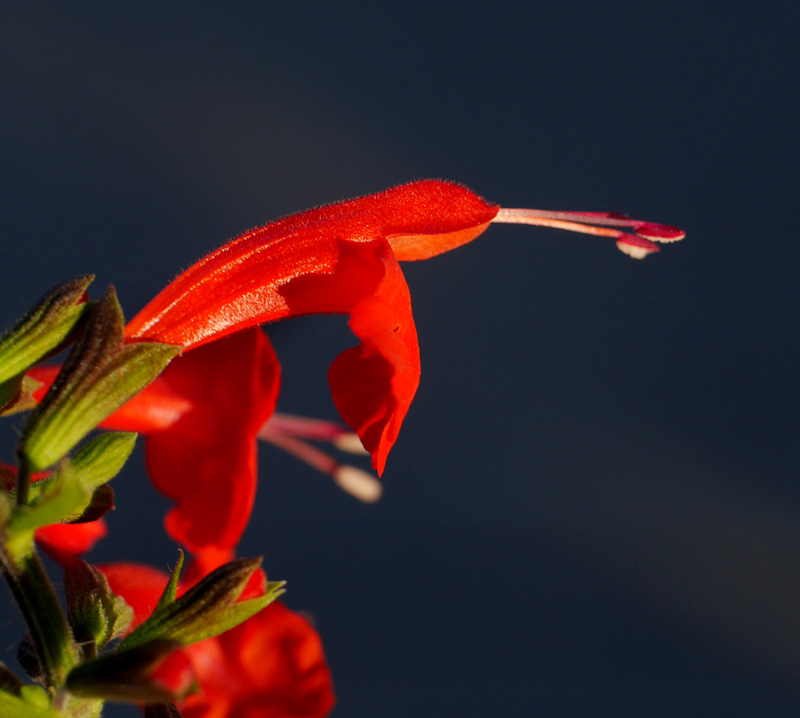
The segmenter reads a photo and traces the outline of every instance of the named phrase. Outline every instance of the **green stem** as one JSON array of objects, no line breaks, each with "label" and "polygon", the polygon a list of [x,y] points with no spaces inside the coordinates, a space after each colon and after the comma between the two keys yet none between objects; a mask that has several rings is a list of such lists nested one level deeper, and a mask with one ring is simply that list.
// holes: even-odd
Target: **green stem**
[{"label": "green stem", "polygon": [[35,645],[44,673],[45,682],[48,687],[56,689],[64,684],[69,670],[79,662],[79,654],[70,629],[52,585],[35,550],[18,559],[13,558],[7,551],[5,545],[0,540],[0,568],[22,613]]},{"label": "green stem", "polygon": [[17,506],[23,506],[27,504],[29,495],[29,490],[31,478],[30,465],[29,461],[24,451],[18,451],[18,463],[16,495],[16,500]]}]

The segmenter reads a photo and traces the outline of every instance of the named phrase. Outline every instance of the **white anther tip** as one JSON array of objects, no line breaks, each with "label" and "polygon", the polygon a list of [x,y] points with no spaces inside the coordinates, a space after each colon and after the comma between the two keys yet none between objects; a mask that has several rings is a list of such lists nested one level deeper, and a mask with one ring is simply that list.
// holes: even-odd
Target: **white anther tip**
[{"label": "white anther tip", "polygon": [[382,483],[373,475],[356,467],[348,465],[340,465],[332,474],[332,478],[340,488],[362,502],[373,503],[379,500],[383,491]]},{"label": "white anther tip", "polygon": [[344,452],[357,455],[368,455],[367,451],[363,446],[360,439],[356,433],[344,433],[332,438],[331,443],[338,449]]}]

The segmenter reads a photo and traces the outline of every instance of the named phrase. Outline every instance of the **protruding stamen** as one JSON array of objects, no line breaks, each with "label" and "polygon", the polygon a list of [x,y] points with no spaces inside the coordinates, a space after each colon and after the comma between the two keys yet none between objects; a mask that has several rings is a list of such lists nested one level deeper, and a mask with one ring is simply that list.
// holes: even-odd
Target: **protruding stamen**
[{"label": "protruding stamen", "polygon": [[[382,486],[375,476],[359,468],[338,462],[335,458],[316,447],[297,437],[315,433],[314,426],[335,444],[340,440],[352,442],[349,436],[351,432],[344,430],[338,424],[302,417],[279,415],[277,421],[274,416],[262,426],[259,432],[259,438],[279,448],[333,479],[336,484],[345,491],[361,501],[370,503],[378,500],[382,493]],[[338,436],[330,438],[327,431],[331,426],[336,428]],[[311,436],[317,439],[321,436]]]},{"label": "protruding stamen", "polygon": [[[604,236],[617,239],[617,247],[626,254],[639,259],[658,250],[649,239],[661,242],[673,242],[681,239],[686,235],[682,230],[671,226],[631,219],[620,213],[561,212],[527,209],[501,208],[492,222],[513,223],[549,227],[598,236]],[[636,235],[613,228],[624,227],[633,229]]]},{"label": "protruding stamen", "polygon": [[369,452],[364,447],[361,440],[355,432],[348,431],[332,439],[331,442],[337,449],[346,453],[357,455],[368,456]]},{"label": "protruding stamen", "polygon": [[338,423],[330,421],[302,416],[275,412],[263,426],[261,430],[270,430],[314,440],[333,442],[341,437],[349,435],[353,433],[349,428]]},{"label": "protruding stamen", "polygon": [[335,422],[301,416],[275,412],[263,426],[260,431],[277,432],[297,437],[319,441],[328,441],[341,451],[357,455],[368,455],[358,435],[348,427]]},{"label": "protruding stamen", "polygon": [[381,498],[383,490],[382,483],[373,475],[352,465],[340,465],[333,475],[333,479],[341,489],[364,503],[374,503]]}]

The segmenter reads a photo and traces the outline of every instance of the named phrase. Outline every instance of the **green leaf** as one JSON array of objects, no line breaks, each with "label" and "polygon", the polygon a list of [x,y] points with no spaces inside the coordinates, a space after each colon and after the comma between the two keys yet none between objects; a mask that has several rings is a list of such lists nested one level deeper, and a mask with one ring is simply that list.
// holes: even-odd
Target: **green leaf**
[{"label": "green leaf", "polygon": [[69,336],[90,307],[91,303],[84,301],[87,287],[94,279],[93,275],[85,275],[61,284],[52,289],[23,317],[7,332],[0,339],[0,384],[23,373],[32,366],[61,345]]},{"label": "green leaf", "polygon": [[29,420],[18,445],[18,453],[27,459],[30,471],[41,471],[52,465],[66,454],[91,430],[155,379],[167,365],[180,351],[180,347],[157,343],[124,344],[123,339],[123,317],[114,290],[110,287],[89,316],[85,330],[72,350],[56,380]]}]

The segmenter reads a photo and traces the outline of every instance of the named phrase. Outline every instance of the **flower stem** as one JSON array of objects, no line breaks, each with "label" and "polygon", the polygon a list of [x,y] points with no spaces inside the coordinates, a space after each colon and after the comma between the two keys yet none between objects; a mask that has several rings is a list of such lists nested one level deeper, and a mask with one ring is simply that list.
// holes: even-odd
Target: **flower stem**
[{"label": "flower stem", "polygon": [[12,557],[0,540],[0,568],[22,613],[31,635],[43,670],[45,683],[48,688],[57,689],[65,683],[67,674],[79,661],[79,654],[70,629],[52,585],[35,549],[18,558]]},{"label": "flower stem", "polygon": [[18,468],[17,475],[16,498],[17,507],[26,505],[28,501],[30,484],[31,478],[30,463],[24,451],[18,451]]}]

